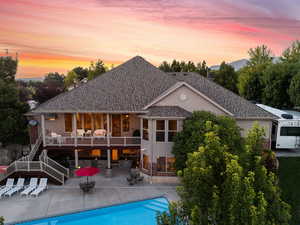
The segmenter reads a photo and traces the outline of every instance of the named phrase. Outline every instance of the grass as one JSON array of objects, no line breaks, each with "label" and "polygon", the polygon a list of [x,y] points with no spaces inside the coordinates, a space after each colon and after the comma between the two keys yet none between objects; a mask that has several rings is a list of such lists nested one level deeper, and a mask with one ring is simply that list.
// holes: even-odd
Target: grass
[{"label": "grass", "polygon": [[285,201],[290,204],[292,208],[291,210],[292,218],[291,225],[299,225],[300,223],[300,157],[290,157],[288,158],[279,158],[279,172],[280,186],[282,190],[282,196]]}]

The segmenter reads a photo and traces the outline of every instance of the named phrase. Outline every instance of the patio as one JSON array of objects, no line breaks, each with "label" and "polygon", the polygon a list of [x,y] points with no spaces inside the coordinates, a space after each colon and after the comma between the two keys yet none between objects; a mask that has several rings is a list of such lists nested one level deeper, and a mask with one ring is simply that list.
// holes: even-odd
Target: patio
[{"label": "patio", "polygon": [[161,196],[165,196],[171,201],[177,200],[176,185],[164,184],[151,184],[144,182],[134,186],[129,186],[126,180],[127,172],[123,170],[115,169],[113,171],[113,177],[107,179],[102,172],[91,179],[96,181],[96,188],[91,193],[83,194],[78,185],[84,178],[75,177],[68,179],[64,186],[58,186],[50,185],[47,191],[43,193],[37,198],[21,198],[18,194],[10,198],[5,198],[0,200],[0,216],[4,216],[6,223],[23,220],[29,220],[37,218],[51,216],[55,215],[101,207],[133,201],[141,200]]}]

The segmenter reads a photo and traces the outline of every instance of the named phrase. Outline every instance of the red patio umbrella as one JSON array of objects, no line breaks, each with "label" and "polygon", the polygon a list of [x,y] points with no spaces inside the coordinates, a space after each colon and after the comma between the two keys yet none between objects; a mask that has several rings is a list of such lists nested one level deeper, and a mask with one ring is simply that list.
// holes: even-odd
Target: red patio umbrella
[{"label": "red patio umbrella", "polygon": [[80,168],[75,171],[75,174],[78,176],[85,176],[87,177],[87,181],[88,183],[88,178],[89,176],[93,176],[100,172],[100,169],[99,168],[91,167],[87,167],[83,168]]},{"label": "red patio umbrella", "polygon": [[0,166],[0,173],[6,173],[6,170],[8,166]]}]

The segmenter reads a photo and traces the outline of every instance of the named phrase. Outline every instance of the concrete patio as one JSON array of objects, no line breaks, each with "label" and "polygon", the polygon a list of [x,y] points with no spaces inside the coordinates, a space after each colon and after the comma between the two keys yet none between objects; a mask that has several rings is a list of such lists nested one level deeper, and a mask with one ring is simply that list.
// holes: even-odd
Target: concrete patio
[{"label": "concrete patio", "polygon": [[59,186],[49,185],[49,189],[37,198],[32,198],[20,197],[18,194],[10,198],[4,198],[0,200],[0,216],[4,216],[6,223],[11,223],[17,221],[29,220],[37,218],[46,217],[55,215],[101,207],[128,202],[161,196],[165,196],[170,202],[178,199],[176,191],[176,185],[166,184],[151,184],[146,182],[133,186],[128,186],[126,179],[127,172],[115,170],[114,169],[112,178],[106,178],[102,173],[90,179],[96,180],[96,188],[91,193],[83,194],[78,185],[85,179],[74,177],[69,179],[64,186]]}]

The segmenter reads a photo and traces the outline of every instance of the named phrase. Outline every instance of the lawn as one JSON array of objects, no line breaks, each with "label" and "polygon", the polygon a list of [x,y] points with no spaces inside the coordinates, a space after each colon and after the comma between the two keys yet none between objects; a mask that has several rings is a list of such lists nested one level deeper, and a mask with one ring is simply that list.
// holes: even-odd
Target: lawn
[{"label": "lawn", "polygon": [[291,225],[299,225],[300,223],[300,157],[291,157],[287,158],[279,158],[280,167],[279,170],[280,185],[282,190],[283,199],[291,205],[292,209],[292,218]]}]

